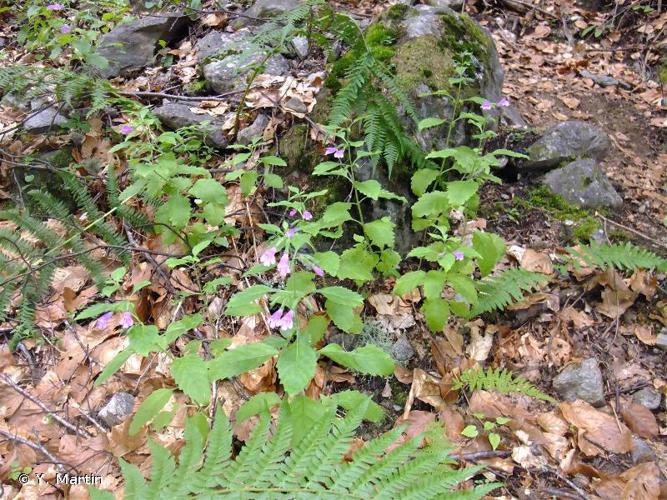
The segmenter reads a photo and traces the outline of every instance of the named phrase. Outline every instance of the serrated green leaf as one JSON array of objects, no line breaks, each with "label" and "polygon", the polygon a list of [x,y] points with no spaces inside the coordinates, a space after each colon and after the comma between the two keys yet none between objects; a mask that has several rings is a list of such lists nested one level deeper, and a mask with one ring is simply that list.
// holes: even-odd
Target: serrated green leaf
[{"label": "serrated green leaf", "polygon": [[414,289],[423,284],[427,272],[421,270],[409,272],[401,276],[395,283],[393,293],[400,296],[412,291]]},{"label": "serrated green leaf", "polygon": [[501,259],[505,252],[505,243],[497,234],[476,231],[473,235],[473,248],[480,256],[477,260],[477,264],[479,268],[481,276],[484,277],[494,270],[496,263]]},{"label": "serrated green leaf", "polygon": [[393,374],[394,368],[394,363],[391,357],[384,351],[373,345],[369,345],[349,351],[345,351],[340,345],[334,343],[326,346],[318,351],[323,355],[331,359],[341,365],[365,374],[387,376]]},{"label": "serrated green leaf", "polygon": [[190,188],[189,193],[194,197],[200,199],[205,202],[212,202],[226,204],[227,202],[227,196],[225,188],[220,183],[214,179],[206,178],[208,179],[200,179],[196,181],[194,185]]},{"label": "serrated green leaf", "polygon": [[372,243],[380,248],[393,248],[395,241],[395,225],[388,216],[382,218],[368,223],[363,224],[363,229],[366,236]]},{"label": "serrated green leaf", "polygon": [[78,321],[92,318],[96,318],[107,312],[119,312],[134,311],[134,304],[128,301],[120,301],[122,302],[108,303],[100,303],[89,306],[78,314],[74,319]]},{"label": "serrated green leaf", "polygon": [[328,299],[325,303],[325,308],[329,316],[333,322],[338,328],[347,333],[361,333],[363,325],[359,316],[351,307],[339,304]]},{"label": "serrated green leaf", "polygon": [[478,301],[476,288],[473,280],[466,276],[458,275],[449,275],[447,279],[457,293],[461,295],[469,304],[473,305],[477,304]]},{"label": "serrated green leaf", "polygon": [[422,168],[416,171],[413,175],[411,181],[411,187],[412,191],[415,195],[420,196],[424,194],[428,188],[438,177],[440,175],[438,171],[433,169]]},{"label": "serrated green leaf", "polygon": [[331,301],[344,306],[352,307],[352,308],[360,306],[363,304],[363,297],[359,294],[342,286],[333,286],[319,289],[318,292]]},{"label": "serrated green leaf", "polygon": [[449,317],[449,306],[447,301],[441,298],[432,298],[424,301],[424,302],[420,310],[424,315],[427,325],[431,331],[436,332],[442,331],[446,324]]},{"label": "serrated green leaf", "polygon": [[200,405],[207,405],[211,396],[211,388],[208,378],[207,366],[204,360],[199,356],[195,354],[190,354],[173,360],[170,369],[172,377],[178,386],[183,392]]},{"label": "serrated green leaf", "polygon": [[144,400],[137,410],[131,422],[129,429],[129,434],[134,435],[148,422],[158,414],[167,403],[171,397],[173,391],[170,389],[162,388],[154,391]]},{"label": "serrated green leaf", "polygon": [[319,252],[312,255],[314,262],[320,267],[328,274],[332,276],[336,276],[338,272],[340,264],[340,257],[335,252],[331,251],[325,252]]},{"label": "serrated green leaf", "polygon": [[369,281],[373,280],[373,276],[372,272],[378,260],[377,256],[368,252],[362,247],[355,247],[344,251],[341,255],[339,269],[336,277],[343,279],[349,279],[361,281]]},{"label": "serrated green leaf", "polygon": [[416,203],[412,207],[412,211],[413,217],[418,217],[437,216],[444,213],[448,213],[450,206],[449,198],[445,192],[439,191],[434,191],[422,195]]},{"label": "serrated green leaf", "polygon": [[469,438],[473,438],[478,437],[479,433],[475,425],[468,425],[461,431],[461,435],[462,435]]},{"label": "serrated green leaf", "polygon": [[330,396],[337,405],[347,410],[351,410],[360,406],[366,402],[368,406],[363,418],[368,421],[375,423],[378,423],[384,419],[385,413],[381,406],[374,402],[371,397],[356,390],[348,390],[336,393]]},{"label": "serrated green leaf", "polygon": [[279,157],[270,155],[268,156],[264,156],[260,158],[260,160],[263,164],[267,165],[276,166],[287,166],[287,165],[286,161]]},{"label": "serrated green leaf", "polygon": [[228,302],[224,314],[230,316],[249,316],[261,312],[262,308],[254,302],[272,290],[271,288],[265,285],[254,285],[233,295]]},{"label": "serrated green leaf", "polygon": [[188,223],[191,216],[191,207],[189,198],[179,195],[173,195],[168,198],[167,202],[161,205],[156,212],[155,217],[157,222],[163,223],[172,226],[177,229],[183,229]]},{"label": "serrated green leaf", "polygon": [[433,117],[423,119],[417,123],[420,132],[426,129],[442,125],[442,124],[447,123],[445,119]]},{"label": "serrated green leaf", "polygon": [[278,353],[276,349],[263,342],[254,343],[241,345],[233,349],[226,351],[214,359],[208,362],[208,371],[209,381],[212,382],[232,377],[256,368]]},{"label": "serrated green leaf", "polygon": [[281,404],[281,398],[274,392],[261,392],[252,397],[240,406],[235,415],[236,422],[240,423],[255,415],[265,412],[270,412],[272,407]]},{"label": "serrated green leaf", "polygon": [[500,444],[501,438],[497,433],[489,433],[488,435],[488,439],[491,446],[493,450],[496,450]]},{"label": "serrated green leaf", "polygon": [[456,206],[464,205],[478,190],[478,184],[474,181],[458,181],[448,182],[446,185],[447,188],[446,193],[450,204]]},{"label": "serrated green leaf", "polygon": [[285,390],[289,396],[293,396],[303,391],[308,385],[315,375],[317,364],[317,353],[309,343],[305,337],[300,337],[297,341],[292,343],[280,353],[277,364],[278,375]]}]

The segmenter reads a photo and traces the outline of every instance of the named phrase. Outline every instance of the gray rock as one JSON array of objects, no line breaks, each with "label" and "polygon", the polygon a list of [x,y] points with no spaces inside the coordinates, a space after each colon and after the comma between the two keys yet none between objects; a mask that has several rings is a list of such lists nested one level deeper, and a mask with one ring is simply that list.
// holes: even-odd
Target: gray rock
[{"label": "gray rock", "polygon": [[424,4],[434,7],[447,7],[453,9],[460,9],[463,5],[463,0],[422,0]]},{"label": "gray rock", "polygon": [[259,114],[251,125],[239,131],[237,135],[237,143],[245,145],[252,143],[254,139],[261,138],[264,130],[269,122],[269,118],[263,114]]},{"label": "gray rock", "polygon": [[633,436],[633,447],[631,452],[631,456],[633,464],[637,464],[647,462],[651,462],[655,460],[656,456],[652,448],[642,439],[636,436]]},{"label": "gray rock", "polygon": [[98,412],[98,417],[110,427],[120,424],[132,414],[135,400],[134,396],[126,392],[119,392],[114,394],[104,407]]},{"label": "gray rock", "polygon": [[68,118],[59,111],[60,106],[56,103],[51,103],[41,98],[31,100],[30,105],[31,110],[28,117],[23,123],[23,127],[26,132],[34,134],[39,134],[48,132],[54,129],[59,129],[67,123]]},{"label": "gray rock", "polygon": [[586,70],[583,70],[579,72],[581,76],[592,80],[599,85],[603,87],[619,85],[620,82],[616,79],[610,76],[606,75],[597,75],[590,72]]},{"label": "gray rock", "polygon": [[[238,54],[234,54],[227,56],[220,60],[214,61],[209,63],[204,66],[204,77],[209,84],[216,92],[223,93],[236,90],[242,90],[245,86],[247,77],[254,69],[256,64],[260,64],[266,55],[257,53],[245,58]],[[289,69],[289,64],[283,56],[278,54],[270,57],[265,65],[264,73],[275,75],[284,75]]]},{"label": "gray rock", "polygon": [[241,30],[231,33],[219,31],[212,31],[197,41],[196,45],[199,62],[204,62],[210,58],[219,57],[247,50],[250,45],[249,41],[250,31],[246,30]]},{"label": "gray rock", "polygon": [[98,71],[103,78],[119,76],[125,72],[140,69],[153,63],[156,46],[160,40],[170,43],[183,36],[190,21],[188,17],[180,14],[171,14],[173,15],[153,16],[134,20],[117,26],[101,38],[97,53],[108,60],[109,65],[105,68]]},{"label": "gray rock", "polygon": [[641,405],[651,410],[657,410],[660,406],[662,399],[661,393],[652,387],[649,386],[642,389],[633,394],[632,398],[636,403]]},{"label": "gray rock", "polygon": [[298,7],[302,4],[302,0],[256,0],[254,4],[250,8],[246,10],[245,15],[250,17],[261,18],[276,16],[287,12]]},{"label": "gray rock", "polygon": [[547,170],[556,166],[565,161],[571,161],[577,159],[591,159],[602,160],[606,155],[610,147],[610,141],[606,133],[594,125],[580,121],[567,121],[558,124],[548,129],[541,138],[528,148],[529,159],[522,164],[523,169],[542,169]]},{"label": "gray rock", "polygon": [[403,335],[396,341],[392,347],[391,354],[395,361],[401,363],[405,363],[411,360],[415,355],[415,351],[414,349],[405,335]]},{"label": "gray rock", "polygon": [[547,173],[542,182],[552,191],[571,203],[585,208],[616,207],[622,205],[623,201],[607,177],[599,168],[594,160],[587,159],[574,161],[563,167]]},{"label": "gray rock", "polygon": [[294,52],[300,59],[304,59],[308,56],[309,50],[309,43],[307,37],[301,36],[296,36],[291,41],[291,46]]},{"label": "gray rock", "polygon": [[663,350],[667,350],[667,327],[661,330],[657,337],[655,347],[659,348]]},{"label": "gray rock", "polygon": [[572,364],[565,367],[561,372],[553,381],[553,386],[563,400],[572,401],[579,399],[583,400],[595,406],[601,406],[605,404],[602,374],[598,366],[598,361],[594,358],[585,359],[581,364]]},{"label": "gray rock", "polygon": [[205,140],[210,145],[222,149],[228,145],[228,141],[226,136],[222,130],[222,125],[225,119],[216,118],[203,114],[197,114],[191,111],[187,104],[177,103],[167,103],[158,107],[153,110],[154,114],[158,117],[163,125],[171,129],[177,129],[188,126],[200,124],[203,133],[205,134]]}]

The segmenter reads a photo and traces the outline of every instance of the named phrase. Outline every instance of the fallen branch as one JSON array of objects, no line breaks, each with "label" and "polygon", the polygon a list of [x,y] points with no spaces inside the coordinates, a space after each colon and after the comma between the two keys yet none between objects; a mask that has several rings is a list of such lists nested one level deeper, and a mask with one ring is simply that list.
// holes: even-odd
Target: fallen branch
[{"label": "fallen branch", "polygon": [[76,426],[66,420],[51,410],[42,402],[27,391],[16,384],[11,378],[4,374],[0,374],[0,379],[6,384],[39,407],[62,426],[76,434],[80,433],[89,438],[93,436],[84,429]]},{"label": "fallen branch", "polygon": [[53,455],[42,445],[16,435],[1,429],[0,430],[0,435],[11,441],[30,447],[34,450],[39,452],[45,456],[49,461],[57,465],[58,469],[62,471],[66,469],[63,467],[63,463],[59,460]]},{"label": "fallen branch", "polygon": [[595,216],[604,221],[621,228],[638,236],[645,240],[650,242],[664,249],[667,249],[667,245],[659,241],[654,239],[643,233],[639,231],[607,218],[596,211]]}]

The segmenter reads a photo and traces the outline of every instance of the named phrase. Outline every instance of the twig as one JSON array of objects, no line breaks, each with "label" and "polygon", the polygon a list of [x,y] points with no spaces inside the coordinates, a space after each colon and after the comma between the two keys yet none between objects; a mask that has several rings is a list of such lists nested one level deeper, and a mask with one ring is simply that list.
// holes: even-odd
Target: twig
[{"label": "twig", "polygon": [[177,101],[189,101],[193,102],[206,101],[225,101],[227,97],[243,92],[243,90],[237,90],[213,96],[183,96],[160,92],[142,91],[127,91],[117,92],[121,95],[127,97],[158,97],[176,100]]},{"label": "twig", "polygon": [[76,434],[80,433],[89,438],[93,436],[84,429],[77,427],[55,413],[51,410],[43,403],[28,392],[16,384],[11,378],[4,374],[0,374],[0,379],[6,384],[13,388],[17,392],[38,406],[50,416],[64,427]]},{"label": "twig", "polygon": [[563,475],[557,470],[547,465],[542,466],[542,470],[550,473],[554,475],[566,484],[576,492],[578,500],[585,500],[589,497],[582,489],[573,482]]},{"label": "twig", "polygon": [[665,249],[667,249],[667,245],[661,242],[650,237],[639,231],[607,218],[596,211],[595,216],[606,222],[608,222],[614,225],[630,232],[642,238],[647,241],[649,241],[655,245]]},{"label": "twig", "polygon": [[470,461],[472,462],[484,459],[493,458],[506,458],[510,456],[512,452],[508,450],[494,450],[490,451],[484,451],[467,453],[459,454],[454,454],[450,457],[459,461]]},{"label": "twig", "polygon": [[36,451],[41,453],[51,462],[57,465],[59,470],[62,471],[66,469],[63,467],[63,463],[59,460],[53,455],[42,445],[8,432],[4,430],[0,429],[0,435],[4,436],[7,439],[15,442],[29,447]]}]

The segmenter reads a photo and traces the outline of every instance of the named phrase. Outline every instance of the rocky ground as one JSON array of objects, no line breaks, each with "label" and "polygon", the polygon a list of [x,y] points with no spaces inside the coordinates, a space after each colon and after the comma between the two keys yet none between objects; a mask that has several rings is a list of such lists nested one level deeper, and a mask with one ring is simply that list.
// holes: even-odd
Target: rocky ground
[{"label": "rocky ground", "polygon": [[[389,4],[362,1],[330,3],[354,16],[362,26],[397,23],[428,46],[429,37],[447,32],[437,21],[440,8],[463,10],[489,32],[496,46],[488,51],[475,90],[495,104],[507,97],[511,106],[491,110],[488,116],[499,118],[498,135],[486,145],[524,152],[528,158],[509,162],[496,172],[504,183],[484,185],[477,218],[467,223],[499,233],[510,249],[502,264],[545,274],[549,284],[503,311],[468,322],[452,319],[440,335],[430,334],[413,298],[392,296],[393,278],[365,286],[364,333],[351,336],[332,329],[325,341],[351,349],[368,341],[385,349],[397,364],[392,378],[360,376],[330,362],[321,364],[305,393],[312,398],[354,388],[368,393],[388,412],[384,423],[363,426],[363,439],[405,422],[413,436],[435,421],[443,422],[459,462],[486,466],[482,477],[504,483],[491,498],[663,498],[667,489],[667,398],[667,297],[665,276],[640,269],[630,272],[563,265],[564,248],[585,242],[632,242],[665,257],[667,253],[667,119],[664,94],[656,73],[664,56],[667,14],[649,2],[617,2],[613,8],[570,1],[416,2],[415,11],[389,17]],[[335,66],[303,36],[290,39],[283,54],[254,54],[250,62],[229,51],[230,43],[239,50],[267,18],[296,8],[298,0],[258,0],[250,5],[209,6],[193,18],[172,14],[146,15],[103,35],[98,52],[112,63],[100,73],[127,97],[148,107],[166,130],[202,125],[211,152],[203,164],[220,178],[229,171],[229,145],[263,140],[288,163],[286,183],[313,187],[311,168],[323,158],[322,125],[326,122]],[[83,485],[58,490],[46,483],[17,484],[12,463],[52,472],[39,454],[44,448],[83,473],[103,474],[105,489],[120,490],[123,482],[115,459],[120,457],[149,471],[147,431],[131,437],[127,430],[131,415],[153,389],[164,386],[168,371],[161,355],[125,365],[120,376],[93,388],[93,378],[124,345],[113,325],[104,331],[70,323],[69,312],[94,302],[96,292],[75,266],[64,268],[49,302],[38,308],[38,322],[48,341],[23,340],[13,353],[5,340],[0,351],[1,409],[0,473],[7,497],[87,496]],[[77,163],[110,162],[125,165],[110,149],[130,119],[121,107],[88,121],[88,133],[73,133],[64,126],[74,112],[39,98],[26,101],[7,93],[2,97],[0,193],[6,201],[16,198],[16,185],[25,182],[10,165],[31,154],[47,161],[66,148]],[[165,327],[184,310],[205,312],[217,329],[245,344],[266,336],[265,325],[254,316],[234,324],[220,315],[226,295],[205,303],[169,299],[195,285],[192,274],[159,271],[161,260],[136,258],[123,286],[128,290],[147,279],[151,283],[135,300],[155,323]],[[267,207],[277,194],[269,188],[246,199],[235,185],[228,188],[227,218],[244,232],[221,262],[233,269],[255,260],[264,237],[256,222],[279,222],[284,218]],[[476,363],[506,368],[532,382],[558,403],[487,391],[464,392],[452,389],[452,375]],[[255,393],[280,390],[274,362],[220,384],[217,395],[230,415]],[[395,62],[399,77],[417,78],[415,85],[435,82],[446,48],[428,49],[428,58],[412,40],[401,41]],[[498,430],[501,445],[492,448],[487,435],[465,435],[467,426],[498,417],[508,419]],[[15,42],[16,26],[1,27],[6,60],[31,62],[33,57]],[[413,94],[425,116],[450,117],[445,98],[418,95]],[[174,451],[181,447],[185,408],[158,437]],[[477,25],[467,25],[462,39],[472,51],[487,39]],[[442,147],[443,133],[413,133],[427,149]],[[387,214],[398,222],[408,216],[387,204],[370,208],[375,216]],[[176,250],[147,235],[140,245],[158,254]],[[239,443],[247,439],[253,419],[233,428]],[[398,181],[379,178],[396,192],[410,191]],[[641,16],[630,5],[647,3],[654,9]],[[605,28],[599,37],[580,35],[588,28]],[[8,339],[15,324],[9,319],[0,329]],[[157,41],[164,40],[157,59],[171,64],[155,64]],[[258,61],[265,63],[262,74],[251,75]],[[58,427],[48,420],[47,413],[59,416]],[[409,233],[399,243],[414,247]],[[32,447],[11,436],[39,443]],[[119,52],[119,42],[132,49]]]}]

